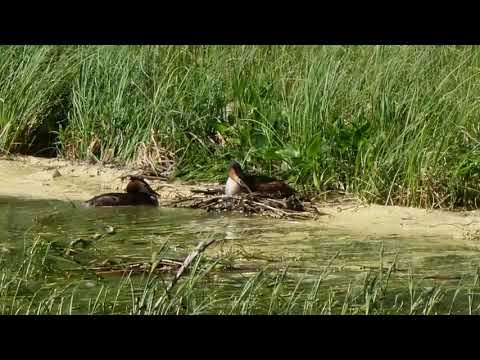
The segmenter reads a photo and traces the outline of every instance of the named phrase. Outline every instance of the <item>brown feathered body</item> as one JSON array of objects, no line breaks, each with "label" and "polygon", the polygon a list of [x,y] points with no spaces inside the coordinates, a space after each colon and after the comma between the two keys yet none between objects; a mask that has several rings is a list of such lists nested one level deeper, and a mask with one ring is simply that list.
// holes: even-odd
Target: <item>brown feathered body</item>
[{"label": "brown feathered body", "polygon": [[130,176],[130,181],[127,185],[126,189],[126,193],[107,193],[96,196],[86,202],[86,205],[95,207],[102,206],[127,206],[146,205],[157,206],[159,205],[157,197],[158,195],[142,177]]},{"label": "brown feathered body", "polygon": [[248,175],[243,172],[240,165],[234,160],[230,165],[228,173],[228,177],[225,190],[226,195],[234,195],[243,192],[250,192],[266,194],[277,197],[287,197],[292,195],[295,193],[294,189],[284,182],[270,177],[259,175]]}]

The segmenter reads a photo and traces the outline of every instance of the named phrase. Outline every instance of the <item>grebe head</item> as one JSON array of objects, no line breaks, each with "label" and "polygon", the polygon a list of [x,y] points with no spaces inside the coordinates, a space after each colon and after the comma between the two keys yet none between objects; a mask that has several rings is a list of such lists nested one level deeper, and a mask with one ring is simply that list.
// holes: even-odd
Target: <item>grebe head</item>
[{"label": "grebe head", "polygon": [[159,196],[159,194],[151,188],[149,184],[145,181],[143,177],[137,176],[129,176],[130,180],[130,181],[127,186],[126,191],[129,193],[136,193],[140,192],[148,194],[153,194],[157,196]]},{"label": "grebe head", "polygon": [[228,177],[225,190],[225,194],[230,196],[238,193],[242,191],[242,188],[248,192],[252,192],[248,185],[243,181],[244,175],[242,169],[240,165],[237,161],[233,160],[230,164],[228,172]]},{"label": "grebe head", "polygon": [[240,165],[237,161],[233,160],[230,164],[228,172],[228,176],[234,180],[235,181],[239,180],[238,179],[243,177],[243,174],[242,169]]}]

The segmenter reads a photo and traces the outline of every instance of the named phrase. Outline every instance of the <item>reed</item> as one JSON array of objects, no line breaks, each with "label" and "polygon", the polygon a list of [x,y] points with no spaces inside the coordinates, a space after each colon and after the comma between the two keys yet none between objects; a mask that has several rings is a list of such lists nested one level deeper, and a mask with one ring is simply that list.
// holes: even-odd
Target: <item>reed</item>
[{"label": "reed", "polygon": [[[412,269],[409,274],[398,273],[396,257],[388,263],[383,259],[382,248],[377,268],[373,267],[354,277],[348,282],[339,282],[334,275],[334,270],[342,267],[342,260],[335,255],[316,275],[270,265],[233,279],[221,273],[223,269],[218,267],[219,259],[211,260],[205,253],[194,260],[185,274],[172,289],[167,285],[174,276],[146,270],[142,275],[130,272],[118,277],[99,278],[81,262],[72,260],[58,244],[46,241],[37,236],[19,255],[16,262],[9,258],[0,258],[0,314],[129,314],[134,315],[175,314],[179,315],[206,314],[248,315],[259,314],[281,315],[296,314],[352,315],[437,314],[480,314],[480,305],[476,296],[478,292],[478,271],[454,284],[428,281],[417,276]],[[168,251],[167,245],[158,253],[152,254],[152,261]],[[66,271],[73,274],[67,281],[64,277]]]},{"label": "reed", "polygon": [[2,46],[0,51],[0,147],[4,152],[38,150],[40,146],[58,149],[58,154],[68,158],[143,165],[175,160],[174,176],[190,179],[223,179],[226,165],[233,158],[245,163],[249,168],[284,177],[298,187],[304,186],[318,191],[333,190],[347,191],[371,202],[422,207],[477,207],[480,167],[479,127],[477,117],[480,105],[480,48],[473,46],[74,46]]}]

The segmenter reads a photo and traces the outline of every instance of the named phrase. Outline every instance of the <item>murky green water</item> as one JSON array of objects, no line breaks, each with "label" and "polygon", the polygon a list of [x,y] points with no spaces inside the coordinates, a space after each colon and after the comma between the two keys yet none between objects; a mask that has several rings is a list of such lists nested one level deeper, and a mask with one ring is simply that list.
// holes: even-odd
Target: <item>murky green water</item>
[{"label": "murky green water", "polygon": [[[387,268],[397,256],[396,275],[395,280],[399,286],[406,286],[407,279],[413,277],[423,281],[424,286],[456,287],[460,281],[470,281],[480,264],[480,253],[475,242],[455,242],[437,237],[403,238],[396,236],[376,238],[329,230],[327,224],[307,225],[300,221],[279,220],[261,217],[247,217],[239,215],[206,213],[198,210],[139,207],[101,208],[81,208],[65,202],[23,199],[0,197],[0,248],[4,268],[24,257],[24,250],[37,238],[61,244],[65,247],[77,238],[89,240],[87,250],[80,249],[73,256],[65,257],[60,251],[54,263],[55,276],[48,278],[51,288],[75,281],[77,285],[77,294],[88,294],[97,289],[105,282],[112,283],[121,281],[121,276],[113,274],[103,275],[76,271],[75,267],[93,264],[146,262],[167,243],[166,251],[161,255],[170,259],[182,260],[200,241],[215,237],[218,242],[206,251],[205,256],[215,259],[222,259],[222,263],[229,266],[222,271],[216,271],[211,280],[211,286],[221,286],[224,292],[234,291],[245,283],[245,278],[266,266],[271,270],[288,268],[291,278],[317,279],[334,256],[326,283],[341,290],[354,281],[361,281],[369,270],[380,266],[380,252],[383,248],[382,263]],[[110,234],[106,231],[107,227],[114,227],[114,233]]]}]

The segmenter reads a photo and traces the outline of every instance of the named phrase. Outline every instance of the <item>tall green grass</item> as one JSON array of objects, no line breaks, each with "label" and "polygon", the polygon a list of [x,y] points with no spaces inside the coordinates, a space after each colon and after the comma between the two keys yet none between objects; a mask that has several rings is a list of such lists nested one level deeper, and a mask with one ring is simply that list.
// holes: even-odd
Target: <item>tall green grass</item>
[{"label": "tall green grass", "polygon": [[[14,151],[19,146],[26,150],[41,123],[49,121],[58,136],[46,146],[57,146],[61,155],[71,158],[137,164],[162,162],[165,158],[175,158],[177,176],[201,179],[222,179],[229,159],[236,158],[252,169],[284,177],[298,186],[304,185],[319,190],[344,190],[378,203],[431,207],[462,206],[477,207],[480,167],[480,127],[477,119],[480,106],[480,48],[473,46],[79,46],[75,47],[2,47],[0,61],[0,146],[5,151]],[[60,103],[61,110],[53,111]]]},{"label": "tall green grass", "polygon": [[[65,93],[69,91],[70,63],[65,59],[71,55],[64,47],[44,46],[0,46],[0,150],[7,152],[27,149],[36,141],[39,136],[49,136],[48,132],[56,130],[57,126],[56,122],[64,119],[52,119],[51,115],[59,115],[64,104]],[[56,144],[45,144],[51,146]]]}]

